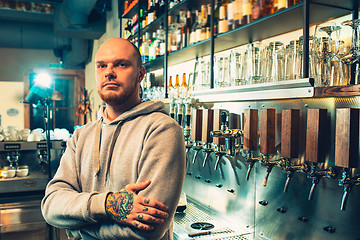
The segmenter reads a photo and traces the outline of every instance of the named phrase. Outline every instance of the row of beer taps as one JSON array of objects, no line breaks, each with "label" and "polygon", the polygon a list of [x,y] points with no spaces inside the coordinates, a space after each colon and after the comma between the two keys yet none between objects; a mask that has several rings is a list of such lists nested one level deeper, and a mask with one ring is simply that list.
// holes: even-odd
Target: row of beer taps
[{"label": "row of beer taps", "polygon": [[[190,162],[194,165],[201,150],[205,153],[202,164],[205,167],[212,152],[216,159],[214,169],[216,171],[223,156],[234,158],[240,153],[248,165],[247,173],[245,179],[249,180],[253,167],[257,163],[266,168],[266,174],[262,185],[266,187],[271,172],[274,167],[281,167],[287,177],[283,191],[288,192],[290,182],[295,173],[299,172],[304,173],[313,181],[307,200],[312,200],[317,186],[322,178],[336,179],[340,175],[338,169],[342,169],[339,183],[344,189],[340,210],[345,210],[348,197],[353,187],[360,184],[360,175],[354,174],[354,169],[358,167],[359,123],[359,110],[350,108],[337,109],[336,118],[335,166],[325,167],[325,156],[327,147],[323,143],[326,136],[327,109],[308,109],[307,114],[306,143],[306,157],[304,161],[299,158],[299,141],[300,109],[282,109],[281,114],[281,152],[276,151],[275,142],[275,109],[261,109],[259,118],[257,109],[246,109],[242,115],[242,125],[239,120],[237,124],[229,124],[231,117],[237,115],[221,109],[200,109],[196,107],[196,101],[191,98],[185,99],[170,99],[170,114],[183,127],[187,152],[194,151],[193,157]],[[260,119],[260,132],[258,129]]]}]

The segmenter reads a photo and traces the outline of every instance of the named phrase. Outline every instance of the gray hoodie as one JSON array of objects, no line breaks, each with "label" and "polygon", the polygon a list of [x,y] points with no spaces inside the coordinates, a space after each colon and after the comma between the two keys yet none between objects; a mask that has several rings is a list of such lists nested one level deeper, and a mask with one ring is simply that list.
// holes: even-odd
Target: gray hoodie
[{"label": "gray hoodie", "polygon": [[[59,228],[67,229],[69,234],[82,239],[172,239],[172,221],[180,195],[186,171],[186,157],[183,137],[181,128],[172,118],[168,116],[162,102],[147,101],[142,103],[109,122],[102,111],[100,120],[89,123],[75,131],[72,137],[67,143],[67,147],[54,178],[49,182],[42,203],[42,212],[45,219],[49,224]],[[162,225],[155,225],[155,230],[148,232],[139,230],[132,227],[118,224],[113,221],[105,214],[105,199],[108,192],[115,192],[124,188],[127,184],[141,182],[151,179],[151,184],[138,194],[162,202],[169,207],[169,217]],[[96,138],[96,126],[102,121],[101,133]],[[93,147],[100,142],[100,148]]]}]

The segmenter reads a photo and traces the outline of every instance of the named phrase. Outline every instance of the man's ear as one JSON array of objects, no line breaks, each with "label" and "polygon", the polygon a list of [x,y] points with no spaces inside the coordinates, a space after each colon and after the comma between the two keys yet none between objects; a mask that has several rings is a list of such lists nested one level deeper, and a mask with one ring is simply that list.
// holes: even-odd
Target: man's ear
[{"label": "man's ear", "polygon": [[142,83],[141,82],[143,79],[145,75],[145,67],[143,66],[141,66],[139,72],[140,73],[139,76],[138,83]]}]

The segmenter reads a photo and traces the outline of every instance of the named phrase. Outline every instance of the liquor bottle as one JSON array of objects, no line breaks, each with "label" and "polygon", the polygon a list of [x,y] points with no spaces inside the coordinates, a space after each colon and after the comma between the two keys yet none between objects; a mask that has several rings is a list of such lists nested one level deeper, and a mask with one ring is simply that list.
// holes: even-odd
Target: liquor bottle
[{"label": "liquor bottle", "polygon": [[193,24],[192,18],[192,14],[190,10],[187,10],[186,22],[185,27],[185,47],[189,46],[191,43],[190,37],[191,33],[191,28]]},{"label": "liquor bottle", "polygon": [[252,8],[251,17],[251,21],[254,21],[260,18],[261,16],[261,0],[252,0]]},{"label": "liquor bottle", "polygon": [[266,16],[274,13],[274,0],[262,0],[261,9],[262,7],[261,12],[261,16],[264,17]]},{"label": "liquor bottle", "polygon": [[194,22],[191,28],[190,39],[190,44],[193,44],[197,42],[198,41],[196,33],[196,31],[199,27],[198,24],[199,26],[198,19],[199,21],[199,16],[200,14],[198,10],[195,10]]},{"label": "liquor bottle", "polygon": [[173,98],[173,87],[172,76],[169,77],[168,88],[168,94],[169,98]]},{"label": "liquor bottle", "polygon": [[155,60],[156,56],[156,44],[155,46],[156,42],[155,44],[156,38],[156,32],[153,32],[152,34],[152,38],[149,45],[149,61]]},{"label": "liquor bottle", "polygon": [[211,17],[212,19],[211,12],[211,4],[208,4],[207,7],[207,14],[206,23],[204,27],[204,32],[205,30],[204,36],[205,34],[204,39],[207,39],[211,37]]},{"label": "liquor bottle", "polygon": [[177,27],[175,23],[173,21],[173,16],[169,15],[168,18],[168,52],[172,52],[177,50],[177,37],[176,35],[177,31]]},{"label": "liquor bottle", "polygon": [[230,0],[228,4],[227,5],[227,16],[228,26],[228,30],[231,30],[235,28],[234,23],[234,5],[233,1]]},{"label": "liquor bottle", "polygon": [[228,20],[226,18],[226,5],[222,5],[221,7],[220,5],[219,12],[219,18],[218,29],[218,33],[223,33],[228,31],[229,30],[228,25]]},{"label": "liquor bottle", "polygon": [[158,17],[165,13],[165,0],[160,0],[159,4]]},{"label": "liquor bottle", "polygon": [[174,87],[174,89],[178,90],[178,89],[180,86],[179,76],[177,73],[176,75]]},{"label": "liquor bottle", "polygon": [[287,4],[288,6],[287,0],[278,0],[278,9],[279,11],[284,9],[288,7]]},{"label": "liquor bottle", "polygon": [[179,95],[179,97],[184,98],[187,96],[188,86],[186,82],[186,73],[183,73],[182,82],[180,86]]},{"label": "liquor bottle", "polygon": [[243,15],[242,24],[247,24],[251,22],[251,15],[252,11],[251,0],[243,0],[243,6],[242,11],[243,9]]},{"label": "liquor bottle", "polygon": [[287,0],[287,7],[290,7],[294,5],[295,1],[293,0]]},{"label": "liquor bottle", "polygon": [[236,28],[242,25],[242,20],[243,16],[242,9],[242,0],[234,0],[232,3],[234,18],[234,22],[233,27]]},{"label": "liquor bottle", "polygon": [[163,24],[161,23],[158,30],[157,31],[158,36],[157,37],[159,41],[158,42],[159,46],[158,44],[160,55],[161,56],[165,55],[165,31],[163,27]]},{"label": "liquor bottle", "polygon": [[175,18],[175,23],[177,28],[176,33],[176,40],[177,50],[180,50],[182,48],[183,44],[184,27],[184,22],[183,24],[180,20],[180,15],[176,15]]},{"label": "liquor bottle", "polygon": [[207,9],[207,5],[201,5],[201,7],[200,22],[201,26],[200,41],[202,41],[208,38],[206,38],[207,24],[207,16],[208,12]]},{"label": "liquor bottle", "polygon": [[144,36],[143,34],[142,50],[141,55],[142,53],[142,62],[145,63],[149,61],[149,32],[146,32]]},{"label": "liquor bottle", "polygon": [[196,30],[196,37],[195,35],[196,42],[197,42],[201,41],[202,25],[203,24],[202,20],[202,16],[201,12],[198,12],[197,18],[196,22],[197,21],[196,27],[195,32]]}]

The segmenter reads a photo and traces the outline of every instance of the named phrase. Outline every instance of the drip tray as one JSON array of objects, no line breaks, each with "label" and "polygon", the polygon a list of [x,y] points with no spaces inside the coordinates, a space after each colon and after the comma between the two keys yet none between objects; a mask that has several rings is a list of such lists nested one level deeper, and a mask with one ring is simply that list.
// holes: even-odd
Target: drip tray
[{"label": "drip tray", "polygon": [[191,202],[188,200],[187,207],[183,213],[176,213],[174,219],[174,239],[178,240],[195,239],[200,239],[213,240],[217,239],[232,240],[249,240],[253,239],[252,234],[248,231],[242,229],[238,229],[231,224],[225,220],[220,220],[220,218],[211,213],[207,213],[206,209],[199,205]]}]

